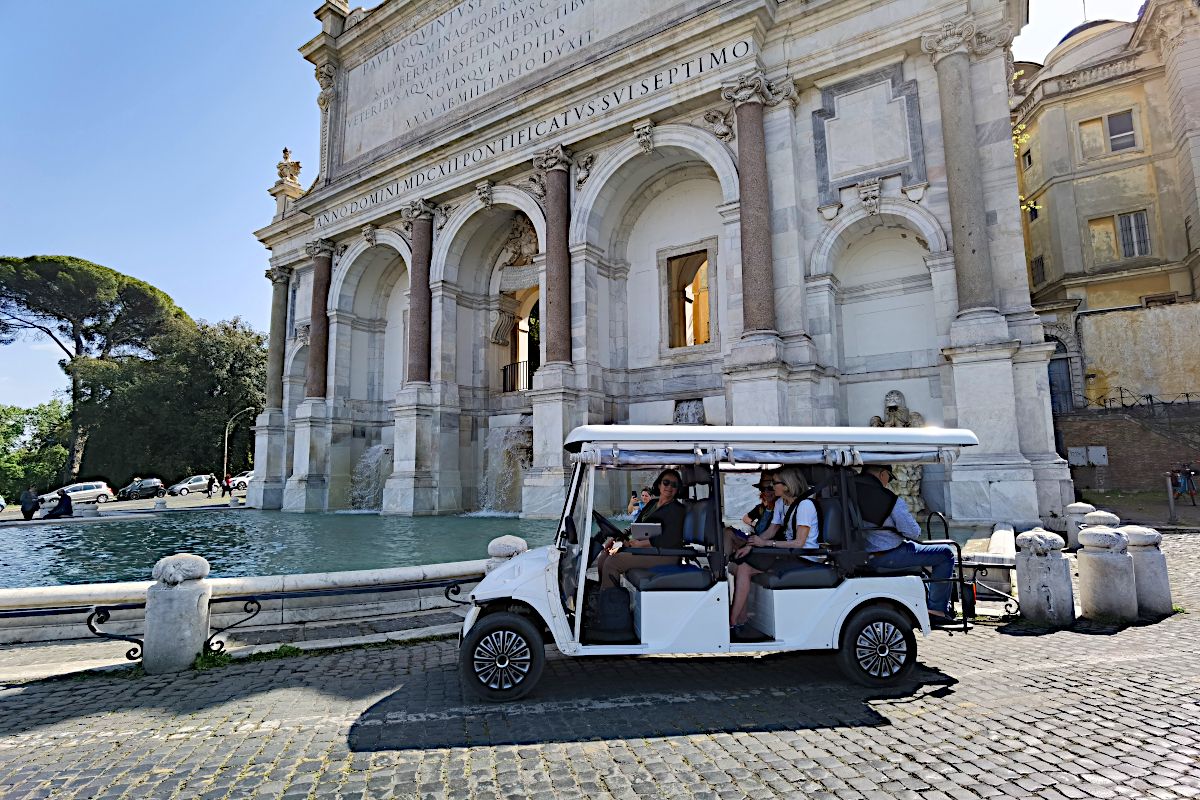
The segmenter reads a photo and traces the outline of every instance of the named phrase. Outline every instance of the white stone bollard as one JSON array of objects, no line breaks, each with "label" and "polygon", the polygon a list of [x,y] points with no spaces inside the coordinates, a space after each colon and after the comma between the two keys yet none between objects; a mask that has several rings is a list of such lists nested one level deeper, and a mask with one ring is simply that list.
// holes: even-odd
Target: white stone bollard
[{"label": "white stone bollard", "polygon": [[1096,510],[1085,514],[1081,525],[1081,529],[1089,527],[1102,526],[1109,527],[1115,529],[1120,526],[1120,518],[1112,512],[1101,510]]},{"label": "white stone bollard", "polygon": [[153,510],[158,511],[163,511],[167,510],[167,502],[165,497],[160,498],[156,498],[154,503]]},{"label": "white stone bollard", "polygon": [[99,509],[97,504],[80,504],[75,511],[74,516],[81,517],[88,517],[95,518],[100,516]]},{"label": "white stone bollard", "polygon": [[504,535],[492,540],[488,546],[489,561],[485,564],[485,574],[489,573],[517,555],[528,551],[528,546],[525,540],[519,537],[511,535]]},{"label": "white stone bollard", "polygon": [[1037,623],[1061,627],[1072,625],[1075,617],[1074,601],[1070,565],[1062,552],[1064,541],[1059,535],[1039,528],[1019,534],[1017,541],[1016,567],[1021,616]]},{"label": "white stone bollard", "polygon": [[1138,619],[1138,605],[1133,560],[1127,551],[1128,541],[1124,533],[1107,526],[1097,525],[1081,529],[1079,536],[1082,548],[1077,555],[1082,616],[1092,620],[1130,622]]},{"label": "white stone bollard", "polygon": [[1162,537],[1159,532],[1151,528],[1133,525],[1127,525],[1119,529],[1128,538],[1129,552],[1133,561],[1139,614],[1143,617],[1158,618],[1174,613],[1166,561],[1160,547]]},{"label": "white stone bollard", "polygon": [[143,657],[143,667],[148,674],[178,672],[190,669],[196,656],[201,653],[209,633],[209,603],[212,593],[211,586],[205,579],[209,573],[209,563],[198,555],[178,554],[163,558],[156,563],[151,576],[158,582],[147,589]]},{"label": "white stone bollard", "polygon": [[1096,511],[1095,507],[1087,503],[1079,502],[1070,504],[1063,509],[1067,520],[1067,539],[1066,546],[1073,550],[1079,548],[1078,534],[1085,517],[1089,513]]},{"label": "white stone bollard", "polygon": [[229,507],[234,508],[239,507],[240,503],[238,498],[231,494],[228,503]]}]

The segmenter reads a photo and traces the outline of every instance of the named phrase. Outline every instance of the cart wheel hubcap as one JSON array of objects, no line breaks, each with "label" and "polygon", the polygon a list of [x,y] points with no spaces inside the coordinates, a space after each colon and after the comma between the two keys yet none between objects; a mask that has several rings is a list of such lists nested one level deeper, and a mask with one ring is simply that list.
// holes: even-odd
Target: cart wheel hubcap
[{"label": "cart wheel hubcap", "polygon": [[888,678],[897,674],[904,666],[908,652],[908,646],[902,631],[891,622],[875,621],[864,627],[855,639],[855,653],[858,664],[867,674],[877,678]]},{"label": "cart wheel hubcap", "polygon": [[513,630],[498,630],[484,636],[476,646],[472,654],[473,670],[478,680],[489,688],[501,690],[513,689],[523,681],[529,672],[532,664],[532,653],[529,644],[523,636]]}]

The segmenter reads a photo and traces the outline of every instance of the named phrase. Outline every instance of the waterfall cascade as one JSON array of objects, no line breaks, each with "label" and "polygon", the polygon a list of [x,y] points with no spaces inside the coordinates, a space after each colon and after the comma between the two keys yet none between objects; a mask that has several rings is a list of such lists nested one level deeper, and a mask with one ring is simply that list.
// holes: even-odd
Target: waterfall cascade
[{"label": "waterfall cascade", "polygon": [[479,494],[480,513],[499,513],[515,514],[521,511],[521,490],[523,473],[532,463],[532,428],[523,417],[521,426],[489,428],[485,441],[485,462]]},{"label": "waterfall cascade", "polygon": [[701,425],[706,424],[706,416],[702,399],[688,399],[676,401],[672,424],[694,424]]},{"label": "waterfall cascade", "polygon": [[351,508],[359,510],[379,510],[382,506],[382,497],[385,482],[392,470],[392,447],[383,445],[374,445],[365,450],[353,471],[349,498]]}]

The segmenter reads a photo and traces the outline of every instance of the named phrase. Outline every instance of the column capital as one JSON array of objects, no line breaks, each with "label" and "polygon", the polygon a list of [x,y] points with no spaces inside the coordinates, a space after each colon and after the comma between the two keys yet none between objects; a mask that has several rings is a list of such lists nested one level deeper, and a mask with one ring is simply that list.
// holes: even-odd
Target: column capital
[{"label": "column capital", "polygon": [[332,258],[336,244],[332,240],[326,239],[319,239],[307,243],[305,246],[305,253],[312,258]]},{"label": "column capital", "polygon": [[572,165],[572,151],[561,144],[558,144],[536,154],[533,159],[533,164],[536,169],[542,172],[548,172],[556,170],[569,171]]},{"label": "column capital", "polygon": [[984,56],[999,48],[1007,48],[1015,37],[1012,25],[1006,21],[990,26],[982,26],[977,23],[974,17],[969,15],[958,20],[945,22],[937,29],[924,32],[921,37],[921,50],[930,55],[935,64],[947,56],[959,53],[969,55]]},{"label": "column capital", "polygon": [[290,280],[293,271],[292,268],[284,266],[272,266],[265,271],[265,277],[274,284],[287,284]]},{"label": "column capital", "polygon": [[420,199],[411,202],[401,209],[401,217],[407,223],[411,223],[417,220],[432,220],[437,209],[436,205],[424,199]]},{"label": "column capital", "polygon": [[733,81],[724,85],[721,91],[722,98],[733,104],[736,108],[748,103],[757,103],[773,107],[787,100],[793,107],[799,102],[794,83],[788,76],[778,81],[770,81],[760,69],[741,74]]}]

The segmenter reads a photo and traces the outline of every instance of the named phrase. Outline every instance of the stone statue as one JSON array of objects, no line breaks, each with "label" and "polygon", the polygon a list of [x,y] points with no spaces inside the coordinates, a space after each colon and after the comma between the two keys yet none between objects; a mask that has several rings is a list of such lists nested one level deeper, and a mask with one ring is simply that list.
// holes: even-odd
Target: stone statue
[{"label": "stone statue", "polygon": [[509,234],[495,263],[497,268],[528,266],[533,264],[533,260],[538,251],[536,232],[530,220],[524,214],[518,213],[514,218]]},{"label": "stone statue", "polygon": [[[925,421],[922,415],[908,408],[903,393],[893,389],[886,394],[884,402],[884,417],[872,416],[870,423],[870,427],[914,428],[925,427]],[[890,488],[904,499],[910,511],[915,515],[926,509],[921,494],[921,465],[917,464],[895,464]]]}]

